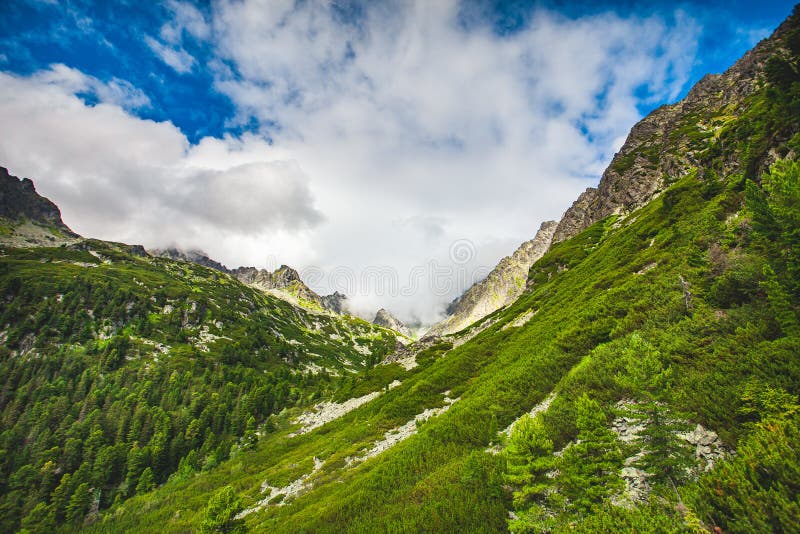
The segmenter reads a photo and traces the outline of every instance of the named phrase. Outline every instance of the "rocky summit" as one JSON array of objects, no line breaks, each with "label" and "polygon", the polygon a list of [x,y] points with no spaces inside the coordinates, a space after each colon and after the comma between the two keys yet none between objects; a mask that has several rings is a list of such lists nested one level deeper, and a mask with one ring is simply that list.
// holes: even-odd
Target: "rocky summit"
[{"label": "rocky summit", "polygon": [[19,178],[10,174],[6,168],[0,166],[0,231],[0,242],[16,246],[53,246],[72,243],[79,237],[62,221],[60,209],[48,199],[38,194],[32,181],[27,178]]},{"label": "rocky summit", "polygon": [[163,249],[157,248],[147,251],[154,256],[166,258],[174,260],[190,262],[217,270],[226,273],[230,273],[229,269],[219,262],[210,258],[205,252],[198,250],[181,250],[175,247],[171,247]]},{"label": "rocky summit", "polygon": [[398,332],[407,337],[411,337],[412,333],[411,330],[384,308],[380,308],[371,323],[388,328]]},{"label": "rocky summit", "polygon": [[429,330],[426,335],[444,335],[458,331],[491,313],[515,301],[525,289],[529,269],[548,249],[556,228],[554,220],[542,223],[534,238],[524,243],[510,256],[503,258],[486,278],[470,287],[466,292],[448,307],[448,316]]}]

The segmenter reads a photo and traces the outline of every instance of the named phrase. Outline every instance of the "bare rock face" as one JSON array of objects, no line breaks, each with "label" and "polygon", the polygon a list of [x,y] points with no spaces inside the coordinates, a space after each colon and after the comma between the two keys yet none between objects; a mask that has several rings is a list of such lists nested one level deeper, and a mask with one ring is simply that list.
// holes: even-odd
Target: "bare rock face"
[{"label": "bare rock face", "polygon": [[62,222],[60,210],[53,202],[37,193],[32,181],[27,178],[20,179],[9,174],[6,168],[0,167],[0,217],[15,221],[27,220],[44,225],[51,225],[69,233],[73,232]]},{"label": "bare rock face", "polygon": [[0,234],[0,241],[8,245],[16,247],[41,246],[54,246],[73,243],[81,237],[71,230],[62,220],[59,208],[50,200],[38,194],[32,181],[27,178],[20,179],[10,174],[6,168],[0,166],[0,223],[6,228]]},{"label": "bare rock face", "polygon": [[338,314],[348,314],[348,305],[347,296],[336,291],[329,295],[324,295],[320,297],[322,301],[322,306],[326,309]]},{"label": "bare rock face", "polygon": [[322,308],[338,314],[343,314],[347,312],[347,297],[337,292],[330,295],[320,296],[312,290],[304,283],[296,270],[286,265],[280,267],[272,272],[265,269],[257,269],[253,267],[240,267],[228,272],[233,276],[244,283],[275,294],[302,306],[307,306]]},{"label": "bare rock face", "polygon": [[179,261],[185,261],[211,268],[230,275],[244,283],[275,295],[294,304],[311,309],[324,309],[339,314],[347,313],[347,297],[337,292],[330,295],[320,296],[312,290],[304,283],[296,270],[286,265],[282,265],[274,271],[252,267],[239,267],[235,269],[229,269],[224,265],[208,256],[205,252],[198,250],[183,250],[173,247],[163,249],[153,249],[149,251],[151,255]]},{"label": "bare rock face", "polygon": [[510,256],[503,258],[485,279],[473,285],[456,301],[448,309],[449,316],[431,328],[426,335],[444,335],[458,331],[502,307],[514,302],[525,289],[529,269],[549,248],[557,224],[553,221],[543,222],[534,239],[524,243]]},{"label": "bare rock face", "polygon": [[[722,125],[711,119],[726,116],[730,118],[738,116],[743,109],[746,98],[754,93],[763,81],[767,59],[783,46],[782,37],[790,28],[788,20],[779,27],[771,37],[761,42],[721,75],[707,75],[696,84],[682,101],[656,109],[633,127],[624,144],[602,176],[598,188],[588,188],[564,214],[555,231],[552,242],[557,243],[576,235],[599,220],[615,213],[628,213],[646,204],[669,184],[687,174],[693,168],[702,169],[701,154],[708,146],[707,142]],[[731,158],[720,172],[728,174],[740,171],[741,158]],[[761,169],[766,168],[772,161],[761,161]]]},{"label": "bare rock face", "polygon": [[411,337],[411,331],[400,321],[385,309],[381,308],[376,314],[376,315],[372,322],[377,325],[394,330],[408,337]]}]

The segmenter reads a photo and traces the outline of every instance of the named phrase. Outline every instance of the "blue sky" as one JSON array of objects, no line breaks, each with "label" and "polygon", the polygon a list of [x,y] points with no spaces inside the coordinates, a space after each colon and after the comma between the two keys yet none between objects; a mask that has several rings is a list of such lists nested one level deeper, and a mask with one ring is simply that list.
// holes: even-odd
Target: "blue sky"
[{"label": "blue sky", "polygon": [[[0,69],[20,74],[28,74],[54,63],[62,63],[105,81],[115,78],[127,80],[143,91],[150,98],[150,105],[134,110],[138,116],[159,121],[170,120],[194,142],[207,135],[218,136],[261,128],[266,131],[276,126],[252,121],[232,124],[230,120],[235,113],[235,104],[213,87],[214,75],[205,66],[216,57],[213,45],[201,38],[186,34],[181,46],[197,61],[190,71],[180,73],[162,61],[146,43],[144,37],[169,20],[172,14],[167,4],[156,2],[114,2],[80,1],[56,2],[11,0],[0,3]],[[703,26],[696,61],[691,70],[690,81],[695,82],[707,72],[721,72],[753,45],[753,36],[762,36],[786,17],[794,3],[790,1],[763,1],[745,0],[680,3],[626,0],[612,2],[584,1],[492,1],[468,0],[462,7],[462,22],[466,28],[487,24],[499,35],[513,34],[524,29],[537,9],[549,9],[571,18],[611,11],[623,16],[662,14],[667,18],[678,8],[700,20]],[[357,27],[365,9],[361,2],[336,2],[340,18]],[[213,9],[208,1],[192,3],[204,16],[209,17]],[[640,111],[645,112],[658,103],[643,102]],[[90,104],[94,95],[86,95]]]},{"label": "blue sky", "polygon": [[[6,0],[0,3],[0,119],[6,134],[0,138],[0,163],[15,174],[33,178],[39,190],[60,205],[65,221],[83,235],[160,247],[200,248],[228,265],[295,266],[318,292],[344,291],[365,316],[384,306],[406,320],[434,321],[445,304],[535,233],[542,220],[557,219],[584,188],[595,185],[632,125],[654,107],[676,101],[705,73],[723,71],[788,16],[793,3],[775,1],[647,2],[435,0],[426,2],[378,1],[264,0],[65,2]],[[469,242],[469,262],[453,261],[452,246]],[[383,288],[363,281],[378,272],[388,281]],[[438,268],[449,274],[445,281],[431,279]]]}]

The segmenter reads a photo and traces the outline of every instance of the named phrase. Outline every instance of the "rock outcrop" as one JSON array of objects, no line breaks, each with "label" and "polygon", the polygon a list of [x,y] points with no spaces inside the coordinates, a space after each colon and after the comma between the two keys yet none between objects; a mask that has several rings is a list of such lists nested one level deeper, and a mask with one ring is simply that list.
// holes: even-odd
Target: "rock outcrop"
[{"label": "rock outcrop", "polygon": [[322,297],[310,289],[302,280],[296,270],[286,265],[282,265],[277,269],[271,272],[265,269],[257,269],[253,267],[242,267],[229,271],[231,275],[244,283],[265,291],[274,293],[282,297],[286,297],[290,300],[296,301],[297,304],[328,309],[337,313],[341,313],[341,305],[338,310],[328,308],[333,302],[328,302]]},{"label": "rock outcrop", "polygon": [[320,296],[308,287],[302,280],[296,270],[286,265],[282,265],[274,271],[252,267],[239,267],[235,269],[229,269],[221,263],[209,257],[205,252],[198,250],[190,250],[186,251],[173,247],[163,249],[153,249],[149,251],[151,255],[179,261],[185,261],[211,268],[230,275],[244,283],[275,295],[294,304],[311,309],[324,309],[339,314],[347,313],[347,297],[337,292],[330,295]]},{"label": "rock outcrop", "polygon": [[385,309],[381,308],[376,314],[372,322],[377,325],[394,330],[394,331],[398,332],[407,337],[411,337],[412,333],[410,329],[408,328],[400,321]]},{"label": "rock outcrop", "polygon": [[348,307],[347,296],[336,291],[333,293],[328,295],[324,295],[320,297],[322,301],[322,306],[326,309],[338,314],[344,314],[348,313]]},{"label": "rock outcrop", "polygon": [[554,221],[543,222],[534,239],[524,243],[510,256],[503,258],[486,278],[470,287],[462,296],[450,305],[447,318],[433,326],[425,335],[444,335],[459,331],[496,310],[515,301],[525,291],[529,268],[548,250],[556,225]]},{"label": "rock outcrop", "polygon": [[[682,101],[656,109],[634,126],[622,147],[603,174],[597,188],[589,188],[583,192],[563,216],[555,231],[552,242],[557,243],[572,237],[596,222],[610,215],[630,212],[646,204],[669,184],[687,174],[692,168],[703,169],[702,154],[708,147],[707,141],[724,125],[711,119],[717,117],[734,118],[740,114],[747,98],[757,90],[763,81],[767,59],[782,46],[781,37],[790,29],[788,20],[776,30],[772,37],[761,42],[721,75],[707,75],[696,84]],[[741,171],[741,158],[731,158],[719,172],[727,174]],[[772,162],[767,156],[758,166],[763,170]]]},{"label": "rock outcrop", "polygon": [[0,166],[0,217],[15,221],[28,220],[42,225],[55,227],[68,234],[75,235],[69,227],[63,223],[60,210],[52,201],[38,194],[32,181],[27,178],[20,179],[10,174],[6,168]]},{"label": "rock outcrop", "polygon": [[0,242],[16,247],[43,246],[53,246],[72,243],[81,238],[73,231],[62,221],[60,209],[50,200],[38,194],[32,181],[27,178],[19,178],[10,174],[6,168],[0,166],[0,222],[3,228],[0,234]]}]

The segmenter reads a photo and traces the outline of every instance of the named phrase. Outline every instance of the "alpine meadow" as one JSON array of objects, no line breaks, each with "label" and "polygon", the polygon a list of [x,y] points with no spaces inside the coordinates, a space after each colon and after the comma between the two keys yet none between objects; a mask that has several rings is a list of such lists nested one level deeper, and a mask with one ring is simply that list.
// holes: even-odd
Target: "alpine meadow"
[{"label": "alpine meadow", "polygon": [[[182,121],[155,117],[161,105],[154,90],[139,117],[105,99],[140,93],[128,81],[94,75],[10,73],[24,41],[1,41],[0,115],[6,140],[0,143],[0,227],[0,532],[353,533],[453,532],[800,533],[800,6],[784,6],[783,21],[721,74],[708,74],[634,118],[589,187],[553,222],[536,212],[539,231],[452,296],[439,294],[442,310],[414,315],[400,299],[382,304],[319,282],[323,269],[282,265],[296,257],[270,246],[280,265],[228,268],[238,256],[215,257],[250,242],[233,233],[258,211],[282,244],[301,240],[333,224],[331,212],[312,202],[318,182],[299,176],[314,165],[270,164],[269,190],[248,187],[251,174],[235,175],[218,191],[219,165],[190,174],[223,152],[250,174],[268,166],[244,165],[250,144],[287,152],[328,133],[317,121],[305,126],[302,112],[334,106],[333,138],[345,138],[351,100],[331,104],[330,89],[351,81],[350,74],[322,79],[319,91],[291,90],[268,121],[219,110],[228,131],[215,140],[188,138],[179,149],[185,181],[162,186],[158,207],[134,196],[156,186],[131,170],[131,183],[115,183],[118,162],[146,159],[159,140],[130,142],[102,168],[109,178],[85,183],[88,155],[67,169],[16,153],[28,146],[9,124],[17,115],[30,131],[45,124],[18,111],[36,83],[36,106],[64,125],[65,145],[36,144],[41,153],[76,150],[83,129],[55,104],[68,84],[71,108],[166,131]],[[236,33],[220,29],[246,3],[164,3],[177,17],[142,41],[175,77],[187,79],[208,66],[218,92],[240,83],[250,107],[268,108],[265,95],[283,91],[280,82],[246,82],[253,71],[231,59],[195,60]],[[395,3],[343,3],[335,8],[354,34],[347,62],[366,56],[362,44],[382,42],[372,32],[391,31]],[[385,66],[370,65],[372,76],[357,77],[357,99],[403,108],[402,124],[427,121],[376,89]],[[386,185],[353,184],[367,196],[353,201],[344,189],[330,195],[369,230],[372,196]],[[279,49],[287,64],[268,68],[307,71],[306,56],[324,55],[325,69],[345,69],[328,51]],[[308,28],[291,38],[339,42],[313,15],[317,2],[290,2],[294,13],[308,13]],[[325,246],[378,251],[405,246],[388,236],[366,243],[353,234]],[[457,137],[425,138],[426,149],[466,157],[470,137]],[[121,227],[133,224],[130,213],[152,211],[154,231],[131,243]],[[320,153],[320,161],[338,173],[370,156]],[[506,208],[487,196],[482,207],[464,207],[467,218],[487,211],[501,226]],[[483,40],[509,47],[543,21],[510,32]],[[103,218],[118,239],[79,235]],[[467,71],[481,37],[454,51]],[[380,148],[382,114],[362,126]],[[102,10],[102,2],[66,3],[86,17]],[[410,192],[417,167],[409,160],[386,172],[407,172]],[[51,7],[13,1],[0,12]],[[142,175],[159,173],[159,154],[140,168]],[[443,172],[445,156],[431,158],[432,174]],[[609,88],[590,105],[604,106],[615,94]],[[182,217],[188,221],[185,241],[174,235]],[[436,1],[415,8],[435,18]],[[422,221],[433,228],[449,207]],[[217,249],[201,252],[202,239],[221,243]],[[264,2],[256,13],[278,10],[277,3]],[[546,19],[568,25],[572,13]],[[435,243],[437,229],[414,246]],[[468,1],[460,13],[484,12]],[[478,187],[459,175],[458,189]],[[455,32],[480,32],[464,22]],[[276,28],[293,28],[288,14]],[[253,48],[250,60],[268,64]],[[230,233],[208,231],[212,222]],[[98,213],[82,216],[92,202]]]}]

